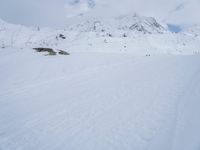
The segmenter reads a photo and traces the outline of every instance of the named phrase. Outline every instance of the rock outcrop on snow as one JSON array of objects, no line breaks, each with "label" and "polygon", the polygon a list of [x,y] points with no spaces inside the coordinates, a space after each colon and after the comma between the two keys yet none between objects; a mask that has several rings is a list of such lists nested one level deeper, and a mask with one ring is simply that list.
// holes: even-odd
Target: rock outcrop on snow
[{"label": "rock outcrop on snow", "polygon": [[48,55],[49,56],[53,56],[58,54],[61,55],[71,55],[69,53],[63,50],[55,50],[51,48],[45,48],[41,47],[37,48],[32,48],[37,52],[43,52],[48,53],[44,55],[47,56]]}]

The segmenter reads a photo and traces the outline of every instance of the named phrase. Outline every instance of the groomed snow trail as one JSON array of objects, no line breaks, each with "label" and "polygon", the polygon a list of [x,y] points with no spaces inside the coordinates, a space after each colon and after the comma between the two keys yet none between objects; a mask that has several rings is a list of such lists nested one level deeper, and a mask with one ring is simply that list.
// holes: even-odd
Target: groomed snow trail
[{"label": "groomed snow trail", "polygon": [[[200,72],[200,56],[165,56],[143,57],[135,57],[130,55],[120,54],[86,53],[75,53],[67,57],[46,57],[23,51],[10,54],[4,53],[0,55],[0,69],[1,73],[0,78],[1,83],[0,88],[0,150],[75,150],[137,150],[152,149],[163,147],[167,150],[178,147],[180,143],[176,142],[182,132],[177,123],[184,122],[189,118],[179,117],[182,110],[182,104],[190,100],[190,94],[185,94],[188,89],[192,91],[199,91],[200,86],[192,85],[188,87],[189,83],[195,78],[199,82]],[[187,115],[191,113],[191,109],[188,109]],[[188,123],[186,130],[190,128]],[[181,100],[184,96],[185,100]]]}]

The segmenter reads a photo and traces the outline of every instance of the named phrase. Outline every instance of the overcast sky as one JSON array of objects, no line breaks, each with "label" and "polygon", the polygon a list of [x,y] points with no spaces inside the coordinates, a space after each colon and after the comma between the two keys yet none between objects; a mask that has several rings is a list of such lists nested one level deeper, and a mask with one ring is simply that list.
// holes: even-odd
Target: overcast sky
[{"label": "overcast sky", "polygon": [[[81,13],[94,13],[94,11],[102,12],[103,15],[124,14],[128,14],[136,12],[141,15],[150,16],[156,17],[159,21],[164,21],[167,23],[182,25],[187,25],[200,24],[200,0],[0,0],[0,18],[6,21],[13,23],[28,25],[32,25],[60,27],[66,23],[68,18]],[[92,1],[95,1],[96,5],[94,8]],[[87,4],[90,2],[90,5]]]}]

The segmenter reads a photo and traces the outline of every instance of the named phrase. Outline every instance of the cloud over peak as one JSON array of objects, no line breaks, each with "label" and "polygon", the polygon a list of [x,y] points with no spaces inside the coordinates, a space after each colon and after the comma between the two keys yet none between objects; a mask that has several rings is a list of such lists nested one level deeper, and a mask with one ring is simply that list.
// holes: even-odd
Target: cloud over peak
[{"label": "cloud over peak", "polygon": [[151,16],[156,18],[160,21],[165,21],[166,23],[182,25],[189,25],[200,24],[200,10],[199,8],[200,4],[200,0],[153,0],[149,1],[145,0],[19,0],[15,1],[11,0],[2,0],[0,7],[0,18],[12,23],[15,23],[29,25],[54,26],[57,27],[64,26],[67,21],[67,18],[79,15],[87,14],[107,16],[120,15],[135,13],[145,16]]}]

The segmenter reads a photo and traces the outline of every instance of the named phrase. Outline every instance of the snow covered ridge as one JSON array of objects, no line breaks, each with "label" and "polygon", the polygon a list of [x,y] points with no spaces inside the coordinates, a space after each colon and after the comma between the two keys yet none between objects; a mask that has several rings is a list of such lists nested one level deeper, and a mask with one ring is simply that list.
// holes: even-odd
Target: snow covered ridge
[{"label": "snow covered ridge", "polygon": [[[149,34],[154,33],[162,33],[167,32],[167,29],[157,22],[154,18],[150,17],[145,17],[135,14],[133,15],[125,15],[113,18],[89,17],[81,16],[74,18],[69,28],[67,29],[72,30],[74,30],[84,32],[89,32],[93,31],[98,32],[111,32],[111,33],[115,31],[127,32],[142,33],[144,34],[149,33]],[[81,20],[83,21],[76,23],[78,22],[74,20],[76,19],[77,20]]]},{"label": "snow covered ridge", "polygon": [[32,48],[36,47],[45,46],[49,47],[56,46],[59,42],[59,40],[64,39],[65,39],[65,36],[62,34],[60,34],[64,32],[62,31],[56,30],[49,28],[42,28],[42,29],[39,27],[26,27],[26,26],[10,24],[3,21],[0,21],[0,47],[4,48],[5,47],[16,47],[20,48],[27,47],[32,47]]},{"label": "snow covered ridge", "polygon": [[31,27],[27,27],[20,25],[16,25],[10,24],[0,20],[0,48],[13,47],[21,48],[30,47],[28,48],[42,47],[56,49],[63,49],[70,53],[74,51],[89,52],[120,52],[139,54],[145,55],[154,54],[200,54],[200,40],[199,36],[200,30],[198,26],[192,27],[184,32],[178,33],[172,33],[167,29],[165,25],[157,22],[154,18],[148,17],[144,17],[136,15],[127,15],[114,18],[108,18],[94,17],[82,16],[76,17],[71,19],[65,29],[57,30],[49,28]]}]

